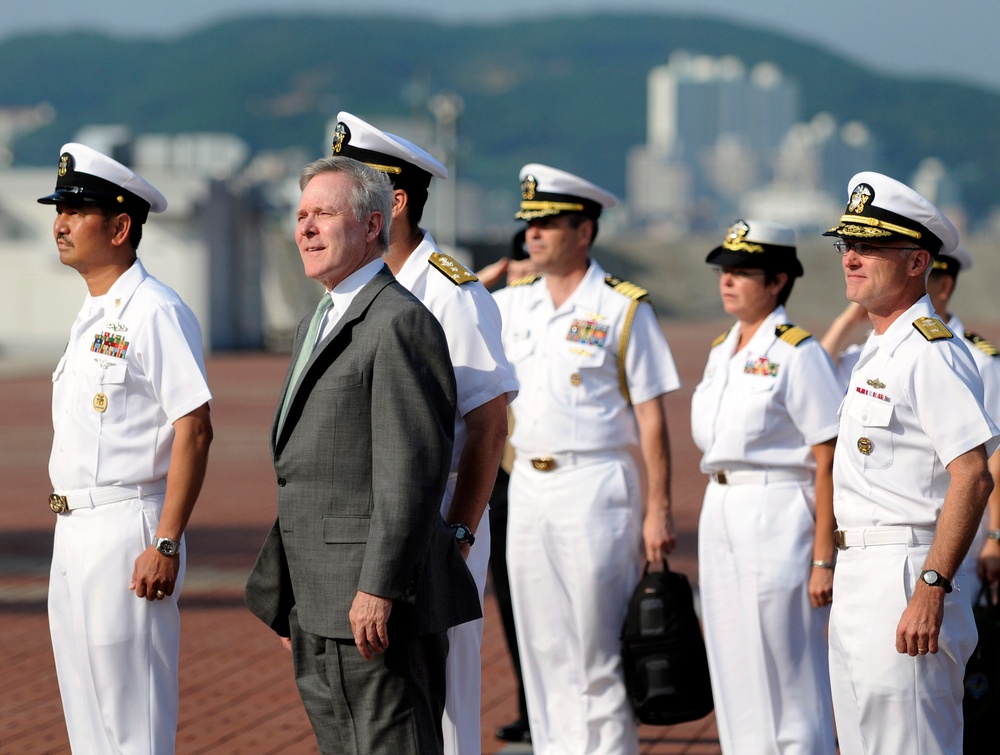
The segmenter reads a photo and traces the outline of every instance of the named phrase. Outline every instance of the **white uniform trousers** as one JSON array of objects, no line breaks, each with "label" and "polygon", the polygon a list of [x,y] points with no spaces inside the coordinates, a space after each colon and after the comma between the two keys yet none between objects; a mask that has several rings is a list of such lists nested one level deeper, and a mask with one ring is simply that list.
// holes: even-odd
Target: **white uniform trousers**
[{"label": "white uniform trousers", "polygon": [[946,596],[938,653],[912,657],[895,651],[896,630],[924,564],[930,546],[880,545],[849,548],[838,553],[830,631],[830,659],[834,706],[842,755],[896,755],[903,753],[960,755],[963,747],[962,699],[965,665],[978,640],[969,598],[955,591]]},{"label": "white uniform trousers", "polygon": [[178,667],[180,623],[177,602],[183,580],[185,555],[182,543],[180,575],[172,596],[152,601],[139,598],[129,589],[136,557],[152,542],[162,506],[163,494],[77,510],[57,517],[48,598],[49,621],[58,680],[72,752],[89,755],[168,755],[174,753],[178,710]]},{"label": "white uniform trousers", "polygon": [[807,590],[812,558],[814,523],[812,490],[801,482],[781,481],[762,484],[708,484],[699,521],[698,554],[701,609],[721,748],[726,755],[833,755],[836,751],[827,655],[826,626],[829,610],[811,608]]},{"label": "white uniform trousers", "polygon": [[[481,751],[481,680],[482,672],[481,649],[484,622],[481,618],[450,628],[447,632],[449,647],[446,665],[446,699],[442,725],[445,755],[478,755]],[[478,588],[480,603],[483,604],[490,552],[490,534],[489,511],[486,510],[475,532],[475,543],[471,546],[466,563]]]},{"label": "white uniform trousers", "polygon": [[638,581],[642,563],[640,474],[635,459],[627,452],[558,456],[555,470],[544,472],[533,468],[529,458],[517,458],[510,481],[507,560],[534,755],[633,755],[638,753],[638,728],[625,693],[619,636],[629,600]]}]

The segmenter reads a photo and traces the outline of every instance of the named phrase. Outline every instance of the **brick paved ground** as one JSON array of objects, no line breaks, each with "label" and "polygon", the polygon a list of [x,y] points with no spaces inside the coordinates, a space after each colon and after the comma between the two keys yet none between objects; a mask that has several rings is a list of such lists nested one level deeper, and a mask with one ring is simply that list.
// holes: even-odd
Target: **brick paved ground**
[{"label": "brick paved ground", "polygon": [[[189,572],[182,599],[181,698],[178,750],[182,755],[205,753],[316,753],[316,748],[292,679],[289,658],[271,634],[242,607],[242,584],[274,515],[274,485],[266,434],[287,363],[287,355],[217,355],[209,360],[209,379],[216,397],[212,415],[216,431],[205,488],[188,530]],[[45,616],[45,597],[53,518],[45,502],[49,489],[46,467],[51,435],[48,375],[2,378],[2,432],[0,436],[0,477],[4,485],[0,508],[0,666],[4,671],[0,688],[0,754],[68,753]],[[688,428],[688,400],[704,363],[708,341],[725,326],[717,323],[668,327],[668,335],[686,387],[670,399],[675,481],[676,521],[681,534],[679,550],[670,563],[696,581],[695,528],[703,485]],[[487,599],[482,720],[484,753],[531,752],[495,741],[492,731],[514,718],[516,695],[494,601]],[[642,727],[642,753],[650,755],[718,753],[713,717],[676,727]]]}]

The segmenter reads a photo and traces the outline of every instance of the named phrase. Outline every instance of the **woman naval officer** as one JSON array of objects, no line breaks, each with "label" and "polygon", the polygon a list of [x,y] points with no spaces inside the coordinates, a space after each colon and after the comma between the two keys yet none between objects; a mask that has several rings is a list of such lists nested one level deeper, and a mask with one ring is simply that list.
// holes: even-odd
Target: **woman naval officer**
[{"label": "woman naval officer", "polygon": [[737,323],[712,344],[704,374],[692,398],[692,436],[703,455],[700,470],[710,476],[700,517],[698,550],[701,606],[720,740],[724,754],[834,754],[835,744],[825,629],[832,597],[834,545],[832,465],[842,391],[827,353],[809,333],[789,323],[784,306],[796,277],[803,275],[792,228],[764,221],[737,220],[722,243],[705,260],[717,268],[723,308]]}]

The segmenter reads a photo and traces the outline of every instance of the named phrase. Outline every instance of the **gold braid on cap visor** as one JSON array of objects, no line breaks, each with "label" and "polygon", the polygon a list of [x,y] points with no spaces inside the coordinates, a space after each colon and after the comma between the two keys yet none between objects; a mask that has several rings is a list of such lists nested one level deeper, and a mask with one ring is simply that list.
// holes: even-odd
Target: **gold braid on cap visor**
[{"label": "gold braid on cap visor", "polygon": [[879,236],[888,235],[878,233],[875,229],[881,230],[906,236],[918,240],[922,238],[922,234],[920,232],[881,220],[869,217],[861,217],[854,215],[843,215],[840,220],[841,224],[850,225],[863,225],[872,227],[871,236]]},{"label": "gold braid on cap visor", "polygon": [[582,212],[585,208],[583,204],[576,203],[545,201],[522,201],[517,217],[526,220],[543,217],[560,212]]},{"label": "gold braid on cap visor", "polygon": [[396,166],[392,166],[373,163],[365,163],[368,167],[389,174],[402,174],[402,168]]},{"label": "gold braid on cap visor", "polygon": [[759,253],[764,252],[764,247],[758,244],[755,244],[744,241],[731,241],[727,240],[722,244],[722,248],[733,251],[741,251],[749,253]]}]

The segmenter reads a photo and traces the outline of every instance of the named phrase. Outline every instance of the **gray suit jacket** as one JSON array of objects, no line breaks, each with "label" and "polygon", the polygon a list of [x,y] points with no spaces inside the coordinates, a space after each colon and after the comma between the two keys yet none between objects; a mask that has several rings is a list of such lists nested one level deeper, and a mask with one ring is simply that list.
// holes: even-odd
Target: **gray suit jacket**
[{"label": "gray suit jacket", "polygon": [[300,322],[284,390],[294,391],[284,426],[277,436],[277,412],[270,436],[278,488],[277,517],[248,580],[245,595],[249,609],[281,636],[288,636],[288,614],[294,604],[299,625],[309,633],[335,639],[352,639],[349,609],[358,590],[394,600],[389,623],[390,641],[394,633],[429,634],[482,616],[477,591],[454,538],[439,513],[450,465],[455,407],[454,377],[445,336],[433,315],[383,268],[358,294],[331,334],[318,345],[297,386],[287,385],[311,315]]}]

